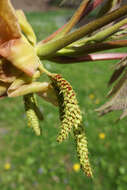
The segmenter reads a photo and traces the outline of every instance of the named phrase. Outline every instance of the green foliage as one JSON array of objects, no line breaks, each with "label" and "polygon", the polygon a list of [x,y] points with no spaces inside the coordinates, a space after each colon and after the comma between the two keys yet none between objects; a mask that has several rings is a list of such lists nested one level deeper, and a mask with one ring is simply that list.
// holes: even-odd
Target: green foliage
[{"label": "green foliage", "polygon": [[[82,171],[77,172],[73,169],[73,165],[78,162],[75,151],[74,145],[71,140],[62,144],[60,147],[56,141],[56,135],[59,130],[58,128],[60,125],[58,115],[58,109],[47,103],[41,100],[40,106],[44,115],[45,119],[41,124],[42,129],[43,132],[41,137],[36,137],[32,131],[27,127],[27,123],[24,123],[24,109],[20,97],[16,99],[3,99],[0,104],[1,108],[0,120],[0,137],[1,141],[0,146],[0,169],[1,173],[0,178],[0,189],[5,190],[15,189],[18,190],[32,190],[30,189],[40,190],[44,189],[49,190],[75,190],[79,189],[102,190],[126,190],[127,184],[127,166],[126,162],[127,158],[127,145],[126,140],[127,136],[126,123],[126,119],[115,125],[116,113],[112,113],[99,119],[94,109],[100,106],[105,101],[104,97],[108,91],[106,85],[112,72],[111,68],[115,61],[110,62],[91,62],[65,66],[66,65],[57,65],[50,62],[44,62],[46,68],[55,73],[60,73],[74,86],[74,90],[77,92],[79,104],[84,115],[83,123],[86,128],[87,137],[89,139],[89,150],[94,171],[94,176],[93,180],[87,178]],[[27,14],[28,18],[31,22],[36,32],[37,36],[41,39],[53,31],[58,27],[63,24],[63,18],[58,10],[58,12]],[[55,20],[59,21],[59,26],[55,25]],[[67,15],[67,11],[61,13]],[[126,49],[121,50],[125,51]]]}]

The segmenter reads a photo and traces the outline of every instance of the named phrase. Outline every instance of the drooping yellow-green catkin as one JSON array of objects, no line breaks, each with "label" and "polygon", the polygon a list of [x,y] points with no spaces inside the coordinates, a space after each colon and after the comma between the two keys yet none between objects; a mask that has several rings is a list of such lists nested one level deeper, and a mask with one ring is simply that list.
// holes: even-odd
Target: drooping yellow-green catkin
[{"label": "drooping yellow-green catkin", "polygon": [[78,128],[73,128],[75,140],[76,142],[76,146],[78,157],[80,162],[81,168],[85,173],[88,177],[92,177],[92,171],[89,160],[88,155],[87,141],[84,130],[82,125],[79,125]]},{"label": "drooping yellow-green catkin", "polygon": [[78,104],[75,93],[71,86],[65,79],[60,76],[62,75],[55,74],[51,76],[52,84],[56,92],[58,99],[60,115],[61,123],[61,129],[57,138],[57,142],[61,142],[66,139],[68,135],[72,128],[73,126],[74,137],[76,142],[76,146],[77,152],[82,170],[84,171],[87,176],[92,177],[92,172],[90,164],[88,157],[88,153],[87,142],[82,124],[82,117],[80,109],[78,105]]},{"label": "drooping yellow-green catkin", "polygon": [[81,121],[82,119],[80,112],[80,108],[79,110],[78,104],[75,93],[71,86],[61,75],[55,74],[51,76],[52,84],[54,87],[55,88],[58,99],[59,107],[60,116],[61,124],[61,129],[57,138],[57,141],[60,142],[61,142],[67,138],[69,133],[74,125],[76,128]]},{"label": "drooping yellow-green catkin", "polygon": [[24,98],[24,102],[26,114],[28,123],[28,127],[29,125],[32,129],[33,128],[34,131],[37,136],[39,136],[41,134],[41,130],[39,124],[39,119],[42,119],[42,116],[40,114],[39,109],[37,109],[37,104],[34,94],[27,94],[29,95],[25,95]]},{"label": "drooping yellow-green catkin", "polygon": [[33,108],[39,120],[43,120],[43,115],[38,106],[37,99],[36,100],[36,95],[34,94],[30,94],[30,98],[32,105]]}]

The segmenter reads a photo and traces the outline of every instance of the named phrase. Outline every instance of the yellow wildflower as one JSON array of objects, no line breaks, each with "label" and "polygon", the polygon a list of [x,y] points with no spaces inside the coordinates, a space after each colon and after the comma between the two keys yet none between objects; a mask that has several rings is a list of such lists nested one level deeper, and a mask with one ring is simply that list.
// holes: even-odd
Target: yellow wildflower
[{"label": "yellow wildflower", "polygon": [[90,94],[89,97],[89,99],[93,100],[95,97],[95,95],[94,94]]},{"label": "yellow wildflower", "polygon": [[105,133],[99,133],[99,138],[101,139],[105,139],[106,136]]},{"label": "yellow wildflower", "polygon": [[78,172],[80,169],[80,164],[79,163],[75,163],[73,166],[73,170],[76,172]]},{"label": "yellow wildflower", "polygon": [[99,104],[100,102],[99,98],[98,100],[97,98],[95,101],[95,104]]},{"label": "yellow wildflower", "polygon": [[10,170],[11,169],[11,165],[8,161],[6,164],[5,162],[4,169],[6,170]]}]

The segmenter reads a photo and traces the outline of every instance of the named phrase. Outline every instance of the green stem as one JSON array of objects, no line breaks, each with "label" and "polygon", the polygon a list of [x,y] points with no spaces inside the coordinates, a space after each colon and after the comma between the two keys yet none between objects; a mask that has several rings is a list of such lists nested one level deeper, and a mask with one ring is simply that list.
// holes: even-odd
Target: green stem
[{"label": "green stem", "polygon": [[42,64],[39,65],[39,72],[40,70],[41,74],[44,73],[48,75],[48,76],[52,76],[52,72],[51,74],[47,69],[44,68]]},{"label": "green stem", "polygon": [[[104,40],[110,36],[114,33],[118,31],[120,27],[121,27],[126,24],[127,24],[127,18],[123,20],[112,26],[101,31],[97,33],[93,36],[86,38],[78,43],[80,44],[78,45],[84,45],[89,43],[100,42]],[[76,42],[75,44],[77,45]]]},{"label": "green stem", "polygon": [[89,34],[103,26],[110,23],[118,18],[119,18],[127,14],[127,5],[124,6],[114,11],[109,14],[98,19],[95,20],[97,21],[93,21],[82,27],[78,29],[70,34],[68,34],[65,36],[59,39],[45,44],[41,44],[37,45],[36,49],[38,56],[44,59],[45,58],[49,56],[51,56],[57,51],[78,40],[85,36],[85,35]]},{"label": "green stem", "polygon": [[123,47],[127,47],[127,40],[118,40],[116,41],[109,41],[101,43],[91,44],[85,45],[79,48],[80,47],[76,47],[72,49],[65,49],[65,48],[57,52],[55,55],[62,56],[62,55],[64,56],[68,56],[75,57],[85,55],[87,54],[96,52],[101,51],[112,49],[120,48]]}]

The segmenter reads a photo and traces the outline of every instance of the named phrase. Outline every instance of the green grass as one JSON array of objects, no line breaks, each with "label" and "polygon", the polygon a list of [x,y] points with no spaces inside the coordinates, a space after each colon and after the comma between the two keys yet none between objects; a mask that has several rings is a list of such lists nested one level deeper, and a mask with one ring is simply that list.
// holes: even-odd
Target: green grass
[{"label": "green grass", "polygon": [[[106,101],[105,95],[108,92],[107,83],[112,72],[112,66],[116,61],[102,62],[96,62],[80,63],[72,65],[61,65],[45,61],[44,64],[50,71],[62,74],[72,85],[77,94],[78,101],[82,111],[84,120],[83,120],[88,140],[89,153],[94,172],[94,176],[93,180],[87,178],[82,171],[76,172],[73,169],[73,164],[78,163],[75,147],[73,140],[71,137],[66,142],[59,145],[56,141],[56,137],[59,130],[59,123],[58,109],[38,98],[39,103],[45,117],[44,121],[40,123],[43,132],[41,137],[36,137],[30,128],[28,128],[25,119],[23,102],[21,97],[14,99],[2,99],[0,105],[1,109],[0,120],[0,189],[5,190],[54,190],[126,190],[127,186],[127,163],[126,165],[127,155],[126,151],[127,149],[127,132],[126,128],[127,122],[126,118],[118,124],[114,122],[120,113],[115,112],[99,118],[94,110]],[[46,13],[29,13],[27,16],[33,27],[38,37],[38,40],[42,39],[47,36],[53,31],[65,23],[66,19],[70,13],[64,9],[63,11],[50,12]],[[100,139],[99,136],[100,132],[105,134],[105,139]],[[6,163],[10,163],[11,169],[5,170]],[[94,95],[94,100],[89,98],[90,93]],[[100,103],[96,104],[97,99]]]}]

